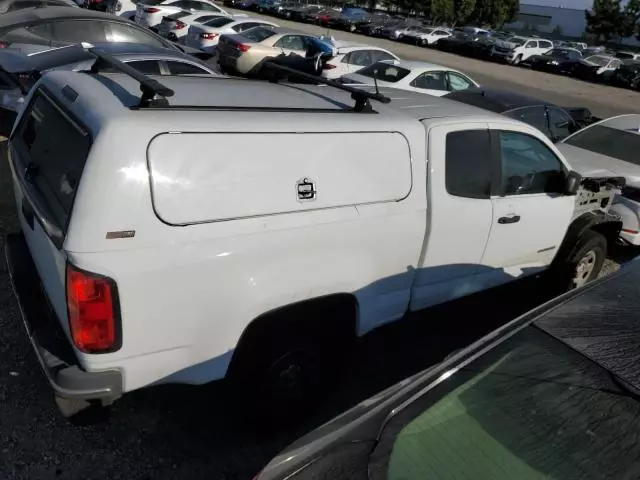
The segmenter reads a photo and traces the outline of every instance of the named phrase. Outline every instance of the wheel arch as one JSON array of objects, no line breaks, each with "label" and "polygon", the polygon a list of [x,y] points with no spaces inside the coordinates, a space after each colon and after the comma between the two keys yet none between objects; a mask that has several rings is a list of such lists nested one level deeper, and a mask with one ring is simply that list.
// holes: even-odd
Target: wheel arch
[{"label": "wheel arch", "polygon": [[622,227],[622,222],[618,217],[602,212],[588,212],[573,220],[567,231],[553,263],[556,265],[571,257],[576,252],[579,245],[578,241],[585,232],[591,230],[600,233],[606,238],[608,243],[614,242],[618,237]]},{"label": "wheel arch", "polygon": [[270,335],[287,336],[287,333],[293,336],[300,335],[322,335],[328,333],[335,335],[336,342],[340,339],[349,342],[355,339],[357,335],[358,319],[358,302],[355,295],[348,293],[335,293],[278,307],[261,314],[252,320],[243,330],[238,340],[231,362],[231,367],[239,352],[258,338],[264,338],[267,342]]}]

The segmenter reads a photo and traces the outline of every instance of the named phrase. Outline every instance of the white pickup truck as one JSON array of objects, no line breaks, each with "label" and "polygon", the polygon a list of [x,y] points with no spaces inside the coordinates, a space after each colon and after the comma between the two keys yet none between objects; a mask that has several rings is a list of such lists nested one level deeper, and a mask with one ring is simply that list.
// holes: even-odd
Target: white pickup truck
[{"label": "white pickup truck", "polygon": [[[621,223],[606,212],[617,185],[615,180],[582,181],[543,133],[519,121],[449,100],[388,90],[390,98],[341,86],[283,85],[223,78],[162,77],[162,84],[93,49],[98,59],[91,72],[54,71],[45,74],[32,89],[10,137],[9,154],[22,233],[7,239],[7,261],[30,338],[63,412],[70,416],[92,402],[109,404],[124,393],[162,382],[199,384],[226,377],[244,400],[288,410],[306,402],[355,337],[414,311],[552,268],[567,287],[584,283],[598,275],[609,242],[618,236]],[[100,72],[103,65],[126,74]]]}]

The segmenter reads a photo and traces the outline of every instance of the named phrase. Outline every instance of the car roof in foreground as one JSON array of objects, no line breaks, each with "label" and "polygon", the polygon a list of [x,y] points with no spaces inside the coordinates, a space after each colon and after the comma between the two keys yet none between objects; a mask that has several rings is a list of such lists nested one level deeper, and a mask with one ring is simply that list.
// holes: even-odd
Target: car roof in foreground
[{"label": "car roof in foreground", "polygon": [[[15,73],[31,71],[42,71],[61,66],[93,59],[94,57],[79,44],[76,44],[26,55],[18,50],[8,49],[0,49],[0,61],[4,70],[10,73]],[[192,61],[198,63],[197,59],[176,50],[141,44],[104,42],[93,44],[99,50],[128,60],[138,57],[164,59],[179,59]]]},{"label": "car roof in foreground", "polygon": [[535,98],[505,90],[494,89],[483,87],[475,87],[462,91],[457,91],[452,94],[447,95],[447,97],[465,102],[466,103],[495,112],[500,113],[510,110],[523,107],[545,105],[556,106],[552,104]]},{"label": "car roof in foreground", "polygon": [[0,16],[0,28],[9,26],[35,22],[52,19],[67,18],[99,19],[106,20],[115,21],[123,23],[131,23],[123,18],[105,13],[81,8],[58,6],[52,6],[44,8],[22,9],[17,11],[5,13]]},{"label": "car roof in foreground", "polygon": [[274,458],[257,478],[263,480],[284,478],[330,450],[332,446],[377,439],[382,426],[389,417],[461,368],[522,330],[534,325],[551,335],[582,355],[591,360],[634,388],[640,388],[640,317],[636,314],[640,303],[640,262],[622,267],[618,272],[556,298],[515,319],[438,364],[423,371],[403,381],[364,401],[296,441]]}]

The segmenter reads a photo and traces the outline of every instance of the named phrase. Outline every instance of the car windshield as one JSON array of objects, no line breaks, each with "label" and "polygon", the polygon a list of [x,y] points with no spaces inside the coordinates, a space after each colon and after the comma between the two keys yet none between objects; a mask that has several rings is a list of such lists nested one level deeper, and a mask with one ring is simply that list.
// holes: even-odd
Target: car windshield
[{"label": "car windshield", "polygon": [[570,137],[566,139],[564,143],[586,150],[628,162],[636,165],[640,165],[640,131],[640,124],[635,130],[623,130],[600,124],[582,130]]},{"label": "car windshield", "polygon": [[517,37],[512,37],[507,40],[508,43],[514,44],[518,46],[522,45],[525,43],[526,39],[521,38]]},{"label": "car windshield", "polygon": [[410,70],[384,62],[378,62],[376,63],[357,71],[357,74],[372,78],[375,78],[380,81],[394,83],[399,81],[406,77],[410,72]]},{"label": "car windshield", "polygon": [[587,58],[586,57],[586,61],[598,66],[602,67],[607,66],[610,61],[611,60],[607,57],[599,56],[595,55],[597,56],[591,56]]},{"label": "car windshield", "polygon": [[207,21],[202,25],[204,25],[217,28],[221,27],[233,22],[235,20],[234,19],[226,17],[218,17],[220,18],[215,18]]},{"label": "car windshield", "polygon": [[182,11],[174,14],[170,15],[164,18],[176,20],[192,14],[190,12]]},{"label": "car windshield", "polygon": [[421,480],[431,478],[477,478],[497,480],[528,479],[572,479],[639,478],[640,442],[636,441],[640,420],[640,404],[634,396],[626,392],[608,371],[537,327],[529,326],[468,365],[441,375],[445,380],[392,417],[385,427],[378,445],[370,459],[370,480]]},{"label": "car windshield", "polygon": [[419,27],[415,29],[417,30],[416,31],[426,34],[429,34],[433,32],[434,30],[433,28]]},{"label": "car windshield", "polygon": [[617,52],[615,56],[620,59],[626,60],[627,59],[633,59],[634,57],[634,55],[630,53],[624,52]]},{"label": "car windshield", "polygon": [[261,42],[268,38],[276,34],[272,29],[265,27],[258,26],[244,31],[241,35],[255,42]]},{"label": "car windshield", "polygon": [[545,56],[553,57],[554,58],[566,58],[570,57],[571,53],[569,50],[563,49],[553,49],[543,54]]}]

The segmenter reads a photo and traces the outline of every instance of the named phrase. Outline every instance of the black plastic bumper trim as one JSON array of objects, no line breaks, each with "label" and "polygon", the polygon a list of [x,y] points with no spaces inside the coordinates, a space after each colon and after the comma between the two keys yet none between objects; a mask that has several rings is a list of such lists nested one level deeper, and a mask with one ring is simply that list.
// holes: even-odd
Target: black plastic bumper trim
[{"label": "black plastic bumper trim", "polygon": [[61,398],[85,400],[101,400],[103,404],[110,404],[122,395],[122,376],[119,370],[111,370],[96,372],[86,372],[80,366],[74,351],[54,314],[49,306],[34,263],[23,234],[10,234],[6,236],[5,251],[6,261],[13,290],[18,302],[25,329],[38,360],[55,394]]}]

